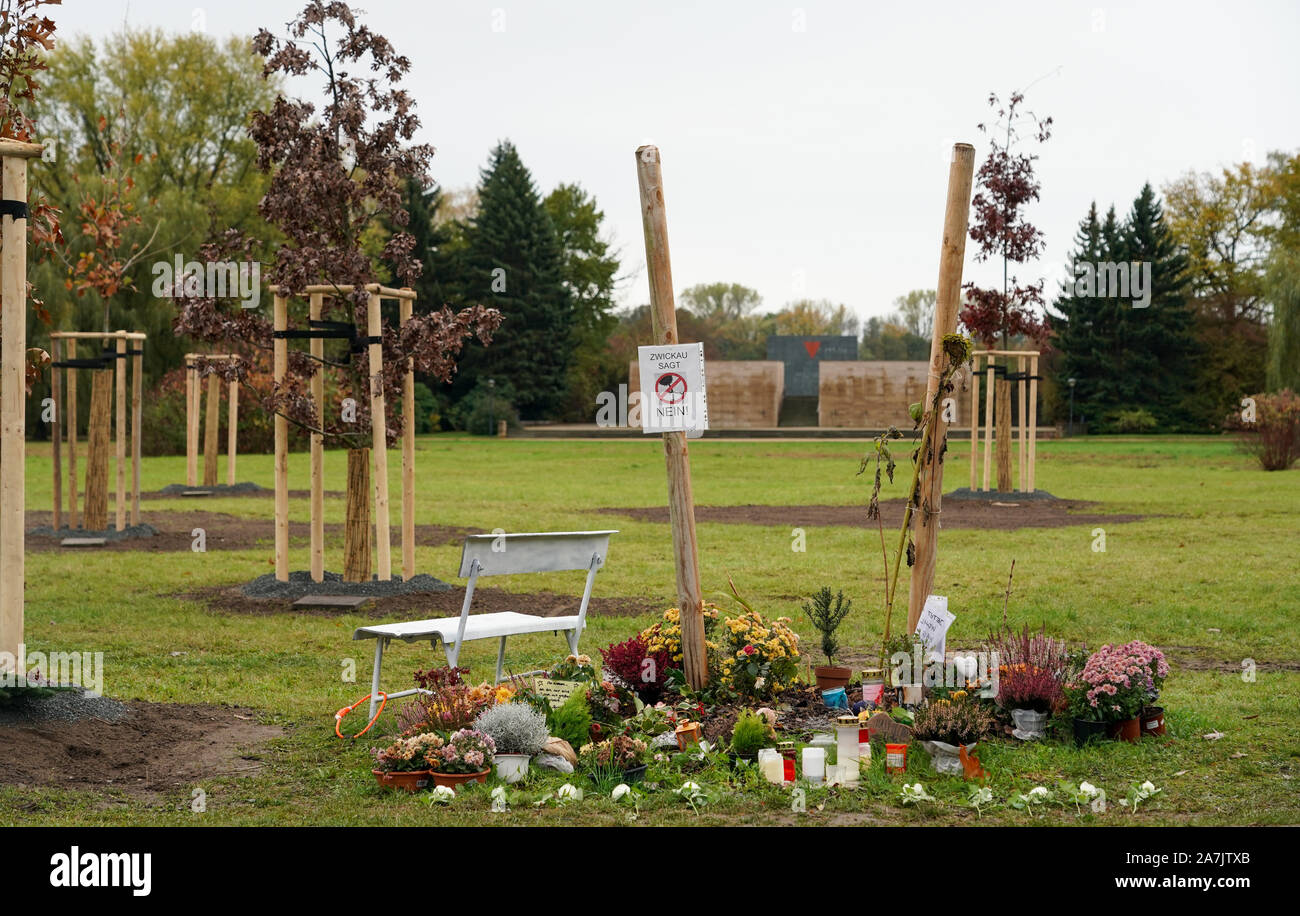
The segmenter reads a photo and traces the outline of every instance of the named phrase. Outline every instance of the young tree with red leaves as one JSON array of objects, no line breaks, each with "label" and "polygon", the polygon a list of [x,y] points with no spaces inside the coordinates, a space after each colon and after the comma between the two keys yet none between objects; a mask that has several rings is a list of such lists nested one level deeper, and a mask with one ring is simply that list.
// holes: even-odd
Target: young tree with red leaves
[{"label": "young tree with red leaves", "polygon": [[[264,74],[323,77],[325,103],[318,113],[313,103],[278,96],[269,112],[253,112],[250,133],[258,148],[258,167],[272,176],[259,212],[283,234],[269,277],[299,310],[290,312],[290,327],[307,326],[301,295],[309,285],[332,285],[339,293],[326,297],[321,318],[354,329],[348,354],[329,364],[341,370],[338,396],[355,402],[355,413],[340,409],[319,417],[310,395],[310,380],[325,367],[302,350],[289,349],[288,370],[282,383],[252,392],[265,410],[362,455],[371,435],[369,358],[364,343],[369,295],[365,287],[382,281],[379,264],[409,286],[419,276],[422,264],[412,253],[415,239],[403,229],[392,234],[374,260],[363,245],[363,235],[378,225],[406,227],[410,217],[402,202],[402,188],[410,178],[427,187],[432,146],[410,143],[420,123],[411,97],[399,84],[411,65],[386,39],[359,22],[347,3],[311,0],[290,24],[283,40],[262,28],[254,39],[252,48],[266,59]],[[408,361],[416,372],[449,382],[465,340],[474,337],[487,344],[502,318],[499,312],[476,305],[454,313],[447,307],[415,315],[402,327],[384,326],[382,386],[387,403],[399,401]],[[272,322],[258,311],[207,295],[182,297],[176,331],[238,352],[273,348]],[[257,242],[231,230],[200,249],[206,261],[248,260]],[[200,362],[199,369],[251,387],[246,364],[236,361]],[[348,517],[368,516],[369,492],[349,477]],[[369,548],[360,538],[346,538],[345,555],[354,560]],[[398,441],[405,412],[388,418],[388,444]]]},{"label": "young tree with red leaves", "polygon": [[[41,85],[36,77],[47,68],[46,53],[54,47],[55,22],[40,13],[40,7],[58,5],[62,0],[0,0],[0,138],[35,142],[35,124],[27,111]],[[54,252],[63,244],[58,211],[44,199],[28,200],[27,230],[32,245],[39,251]],[[28,394],[50,359],[49,354],[41,348],[28,348],[25,376],[26,389]],[[34,295],[34,287],[28,282],[28,296],[37,319],[48,325],[52,321],[42,301]]]},{"label": "young tree with red leaves", "polygon": [[[1024,207],[1039,199],[1040,186],[1032,166],[1038,155],[1014,150],[1021,138],[1018,126],[1026,122],[1033,127],[1029,137],[1041,145],[1051,137],[1051,117],[1040,119],[1032,112],[1020,110],[1025,95],[1014,91],[1005,106],[993,92],[989,94],[988,105],[996,110],[998,122],[978,125],[980,131],[990,135],[991,151],[975,176],[978,190],[971,202],[976,214],[969,235],[979,246],[974,260],[982,262],[1001,257],[1003,266],[1002,288],[982,288],[973,282],[965,283],[966,301],[959,319],[972,336],[990,348],[1008,349],[1013,338],[1022,337],[1038,342],[1045,339],[1050,329],[1037,310],[1043,308],[1043,280],[1023,285],[1010,271],[1010,264],[1026,264],[1042,255],[1044,234],[1025,218]],[[1000,375],[995,383],[998,484],[998,491],[1012,490],[1011,455],[1010,381]]]}]

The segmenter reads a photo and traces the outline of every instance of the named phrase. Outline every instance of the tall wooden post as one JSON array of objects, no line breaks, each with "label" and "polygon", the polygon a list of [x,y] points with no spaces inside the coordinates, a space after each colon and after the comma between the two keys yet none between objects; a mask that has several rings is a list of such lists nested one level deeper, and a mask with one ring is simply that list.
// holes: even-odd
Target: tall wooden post
[{"label": "tall wooden post", "polygon": [[[956,332],[965,244],[967,234],[975,152],[972,145],[960,143],[954,145],[949,175],[928,381],[924,407],[932,416],[931,451],[936,456],[943,454],[948,425],[941,410],[932,410],[947,357],[943,348],[943,337]],[[915,561],[911,571],[909,599],[908,632],[913,632],[932,586],[937,558],[937,540],[941,511],[943,463],[921,454],[920,478],[918,482],[920,512],[913,539],[915,546]],[[927,505],[932,509],[928,519],[924,510]]]},{"label": "tall wooden post", "polygon": [[126,353],[127,347],[126,332],[119,332],[116,336],[115,383],[115,458],[116,484],[115,507],[115,529],[120,532],[125,529],[127,513],[125,482],[126,478],[127,370]]},{"label": "tall wooden post", "polygon": [[[684,676],[691,687],[699,689],[708,683],[708,675],[697,542],[688,447],[685,432],[664,432],[663,438],[668,480],[669,509],[681,626]],[[660,156],[657,146],[642,146],[636,152],[638,178],[649,283],[654,343],[669,345],[679,343],[674,299]]]},{"label": "tall wooden post", "polygon": [[368,335],[371,341],[369,345],[369,361],[373,460],[375,481],[374,498],[377,565],[377,576],[380,581],[391,581],[391,542],[387,461],[385,398],[382,379],[383,363],[382,344],[377,342],[382,336],[381,300],[379,290],[371,290],[367,312]]},{"label": "tall wooden post", "polygon": [[973,357],[971,368],[970,427],[970,491],[977,491],[977,456],[979,440],[979,391],[980,383],[978,367],[978,358]]},{"label": "tall wooden post", "polygon": [[217,486],[218,466],[218,451],[220,392],[220,380],[215,371],[210,371],[207,381],[207,397],[204,436],[204,460],[203,487],[213,487]]},{"label": "tall wooden post", "polygon": [[[77,379],[77,371],[74,367],[65,370],[68,453],[69,507],[69,528],[76,528],[80,526],[80,518],[78,506],[77,440],[78,436]],[[70,361],[76,358],[76,340],[69,338],[64,341],[66,357]]]},{"label": "tall wooden post", "polygon": [[992,452],[993,444],[992,440],[994,427],[993,414],[993,405],[995,382],[994,356],[986,354],[987,375],[985,389],[984,423],[985,431],[982,482],[982,490],[986,491],[990,489],[990,477],[992,466]]},{"label": "tall wooden post", "polygon": [[132,349],[138,351],[132,355],[132,482],[131,521],[132,526],[139,525],[140,481],[142,450],[142,408],[143,390],[142,359],[143,339],[138,339]]},{"label": "tall wooden post", "polygon": [[197,416],[199,408],[197,400],[199,382],[196,371],[191,362],[191,357],[187,355],[186,360],[186,486],[195,487],[198,483],[197,461],[198,449],[198,427]]},{"label": "tall wooden post", "polygon": [[1018,489],[1022,492],[1026,490],[1027,482],[1026,455],[1026,382],[1024,378],[1026,365],[1025,358],[1022,356],[1017,358],[1017,372],[1019,376],[1017,383],[1017,404],[1018,412],[1016,420],[1018,452]]},{"label": "tall wooden post", "polygon": [[[995,407],[997,471],[997,487],[1000,492],[1010,492],[1012,488],[1011,464],[1011,384],[1004,374],[996,379]],[[1012,364],[1010,357],[1004,357],[1006,369],[1010,369]]]},{"label": "tall wooden post", "polygon": [[[53,486],[52,526],[56,533],[62,528],[62,457],[61,426],[63,406],[63,399],[61,390],[63,370],[52,367],[50,375],[51,395],[53,406],[53,421],[51,425]],[[55,367],[61,360],[62,342],[59,338],[51,336],[51,353],[52,363]]]},{"label": "tall wooden post", "polygon": [[238,381],[233,380],[228,383],[227,440],[227,486],[233,487],[236,482],[236,470],[238,419]]},{"label": "tall wooden post", "polygon": [[[402,575],[404,581],[409,581],[415,573],[415,556],[414,461],[416,425],[413,360],[408,357],[407,370],[404,378],[402,411],[403,419],[402,483],[401,518],[402,530]],[[405,326],[412,316],[413,304],[411,298],[404,298],[399,301],[399,320],[401,326]]]},{"label": "tall wooden post", "polygon": [[1038,354],[1030,357],[1030,376],[1028,414],[1029,412],[1028,451],[1028,471],[1027,488],[1029,492],[1034,492],[1036,487],[1035,473],[1036,457],[1036,439],[1038,408],[1037,386],[1038,366]]},{"label": "tall wooden post", "polygon": [[[25,663],[20,648],[24,639],[25,518],[25,413],[27,220],[23,213],[10,211],[0,217],[0,326],[3,330],[3,343],[0,352],[0,533],[0,652],[11,653],[15,675],[23,675]],[[0,194],[6,203],[15,202],[25,207],[27,199],[27,156],[40,154],[41,146],[5,140],[0,152],[4,157],[0,172]]]},{"label": "tall wooden post", "polygon": [[[324,564],[324,537],[323,438],[321,434],[313,432],[310,437],[310,573],[313,582],[323,582]],[[324,428],[324,367],[321,361],[324,353],[324,340],[319,338],[312,338],[309,344],[315,370],[310,383],[311,394],[315,411],[315,422],[318,428]],[[313,291],[309,296],[309,320],[320,321],[322,312],[323,293]]]},{"label": "tall wooden post", "polygon": [[[274,526],[275,554],[275,568],[277,581],[287,582],[289,578],[288,559],[288,535],[287,420],[278,412],[274,418],[275,521]],[[287,369],[287,341],[277,333],[273,340],[273,380],[277,391],[283,383]],[[273,297],[273,332],[287,331],[287,305],[285,297],[276,290]]]}]

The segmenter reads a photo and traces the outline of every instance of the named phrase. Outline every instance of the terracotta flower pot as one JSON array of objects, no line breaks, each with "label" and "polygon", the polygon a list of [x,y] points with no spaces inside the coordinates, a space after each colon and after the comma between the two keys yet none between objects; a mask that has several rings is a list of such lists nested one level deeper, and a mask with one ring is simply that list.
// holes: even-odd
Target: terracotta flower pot
[{"label": "terracotta flower pot", "polygon": [[450,787],[458,791],[462,785],[472,782],[485,783],[488,775],[492,772],[490,768],[477,773],[445,773],[433,771],[431,775],[435,785]]},{"label": "terracotta flower pot", "polygon": [[1108,735],[1111,739],[1133,743],[1139,742],[1141,735],[1140,719],[1136,716],[1130,719],[1108,723]]},{"label": "terracotta flower pot", "polygon": [[376,778],[379,785],[385,788],[400,789],[410,792],[415,792],[428,787],[430,783],[430,771],[426,770],[414,771],[385,771],[372,769],[372,773]]},{"label": "terracotta flower pot", "polygon": [[824,691],[847,686],[852,676],[852,670],[846,667],[838,666],[817,666],[814,670],[818,691]]},{"label": "terracotta flower pot", "polygon": [[1143,709],[1141,717],[1141,735],[1153,737],[1167,735],[1163,707],[1155,706],[1148,706]]}]

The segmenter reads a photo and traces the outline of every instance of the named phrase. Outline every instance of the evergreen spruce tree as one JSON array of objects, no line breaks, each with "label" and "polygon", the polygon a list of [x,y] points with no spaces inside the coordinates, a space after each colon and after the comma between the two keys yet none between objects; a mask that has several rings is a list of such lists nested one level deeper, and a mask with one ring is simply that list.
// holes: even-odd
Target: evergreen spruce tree
[{"label": "evergreen spruce tree", "polygon": [[478,213],[465,229],[465,248],[456,269],[456,298],[497,309],[505,318],[490,348],[468,347],[453,388],[458,395],[464,395],[479,382],[491,378],[512,387],[517,397],[515,405],[522,419],[543,419],[552,416],[565,399],[573,338],[574,306],[564,282],[562,253],[556,232],[529,172],[512,143],[503,140],[491,153],[488,165],[481,172]]}]

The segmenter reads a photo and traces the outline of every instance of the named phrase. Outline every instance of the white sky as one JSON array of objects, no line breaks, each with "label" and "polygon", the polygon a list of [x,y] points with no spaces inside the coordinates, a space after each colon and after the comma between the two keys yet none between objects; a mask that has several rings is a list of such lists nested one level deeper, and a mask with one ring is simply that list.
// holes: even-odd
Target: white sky
[{"label": "white sky", "polygon": [[[414,63],[407,85],[417,100],[426,140],[437,147],[432,176],[449,189],[474,183],[493,143],[512,138],[543,192],[563,181],[577,181],[597,197],[630,276],[620,293],[625,305],[648,301],[634,159],[638,144],[654,141],[662,151],[675,285],[726,280],[756,287],[770,310],[801,296],[844,302],[861,316],[885,313],[901,292],[935,286],[950,147],[958,139],[975,143],[981,162],[988,143],[974,126],[988,117],[985,98],[1032,84],[1027,107],[1055,118],[1055,135],[1041,151],[1042,200],[1030,213],[1047,237],[1047,255],[1021,279],[1045,276],[1053,293],[1076,227],[1091,200],[1125,211],[1145,180],[1157,187],[1189,169],[1210,170],[1279,149],[1300,149],[1300,3],[1281,2],[1178,3],[1035,2],[923,3],[834,0],[628,3],[624,0],[356,0],[369,22]],[[62,32],[105,36],[123,25],[250,34],[263,24],[280,33],[303,0],[222,0],[205,5],[174,0],[67,0],[52,13]],[[968,241],[966,279],[1000,283],[1000,267],[973,264]]]}]

